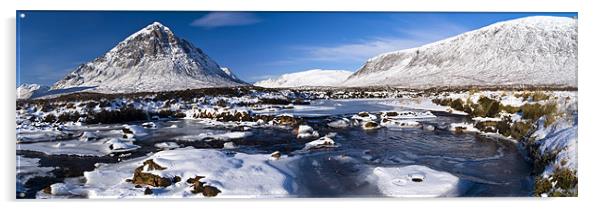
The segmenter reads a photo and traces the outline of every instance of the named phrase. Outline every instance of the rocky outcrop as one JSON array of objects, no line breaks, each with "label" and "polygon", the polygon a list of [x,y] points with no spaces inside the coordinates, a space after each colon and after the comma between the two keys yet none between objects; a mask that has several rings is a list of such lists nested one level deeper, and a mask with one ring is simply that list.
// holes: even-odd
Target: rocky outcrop
[{"label": "rocky outcrop", "polygon": [[146,185],[156,187],[166,187],[172,184],[172,179],[170,178],[162,177],[148,172],[146,171],[161,170],[165,170],[166,168],[157,164],[151,159],[150,159],[143,162],[143,165],[135,169],[133,177],[130,181],[136,185]]},{"label": "rocky outcrop", "polygon": [[206,197],[214,197],[218,195],[221,191],[215,187],[207,185],[206,184],[205,182],[201,182],[200,180],[206,177],[203,176],[197,176],[193,178],[188,178],[187,183],[191,184],[192,189],[191,192],[195,194],[201,193]]}]

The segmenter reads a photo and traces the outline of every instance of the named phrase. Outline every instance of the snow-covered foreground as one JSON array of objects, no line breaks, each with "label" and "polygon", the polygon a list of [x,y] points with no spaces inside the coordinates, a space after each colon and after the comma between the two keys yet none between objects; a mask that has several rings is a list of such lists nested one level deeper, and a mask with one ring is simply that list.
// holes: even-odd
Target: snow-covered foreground
[{"label": "snow-covered foreground", "polygon": [[[220,190],[219,197],[277,197],[288,196],[295,191],[296,187],[291,174],[286,173],[284,168],[270,159],[270,155],[252,155],[240,153],[228,153],[216,150],[185,148],[159,152],[147,157],[134,159],[111,165],[102,165],[93,171],[84,173],[85,183],[69,183],[52,185],[51,188],[61,188],[52,195],[61,196],[77,195],[92,198],[124,198],[147,197],[203,197],[203,195],[191,193],[191,185],[185,180],[199,176],[205,176],[201,181]],[[165,170],[145,170],[145,171],[159,176],[172,178],[176,176],[181,177],[181,181],[164,188],[153,188],[153,195],[144,195],[145,188],[136,188],[135,184],[125,181],[132,178],[136,168],[143,165],[145,160],[152,160],[159,165],[166,168]]]},{"label": "snow-covered foreground", "polygon": [[[75,180],[51,185],[50,189],[51,195],[39,193],[39,197],[68,197],[107,198],[141,198],[164,197],[185,198],[189,197],[198,198],[205,196],[191,192],[192,185],[182,180],[200,176],[205,177],[201,179],[206,185],[215,187],[220,190],[219,197],[297,197],[299,187],[295,180],[295,175],[291,173],[291,162],[301,157],[282,157],[275,159],[269,155],[257,154],[232,153],[216,150],[183,148],[174,150],[158,152],[148,157],[134,159],[115,164],[101,165],[93,171],[84,173],[83,181],[79,183]],[[459,186],[459,178],[448,173],[433,170],[424,166],[413,165],[400,167],[377,167],[369,169],[370,177],[368,181],[378,187],[385,196],[402,197],[428,197],[451,196],[455,194]],[[137,167],[143,166],[146,160],[151,160],[165,169],[161,170],[146,168],[142,171],[167,178],[180,177],[182,181],[176,182],[164,188],[150,188],[153,192],[145,194],[146,188],[137,187],[127,179],[131,179]]]},{"label": "snow-covered foreground", "polygon": [[[556,154],[541,176],[553,180],[559,166],[577,170],[576,149],[576,92],[548,91],[536,94],[528,91],[446,91],[423,94],[400,91],[340,91],[304,90],[300,92],[278,90],[274,92],[257,92],[231,97],[206,95],[186,100],[117,98],[99,103],[87,101],[61,102],[48,104],[24,103],[17,108],[17,152],[21,157],[30,158],[36,173],[25,173],[17,177],[43,177],[27,184],[30,178],[22,179],[20,186],[27,196],[58,198],[85,197],[89,198],[218,197],[335,197],[380,196],[403,197],[479,196],[532,196],[532,167],[516,147],[524,141],[501,129],[501,124],[534,126],[533,133],[527,133],[538,144],[538,155]],[[552,102],[556,104],[555,121],[548,125],[544,115],[534,125],[519,109],[524,106],[542,106]],[[89,123],[88,119],[100,113],[120,117],[118,110],[136,113],[130,109],[143,110],[141,120],[101,124]],[[484,98],[499,102],[501,109],[486,116],[489,112],[475,113]],[[159,166],[145,166],[151,160]],[[353,98],[367,95],[380,98]],[[69,116],[77,111],[77,119]]]}]

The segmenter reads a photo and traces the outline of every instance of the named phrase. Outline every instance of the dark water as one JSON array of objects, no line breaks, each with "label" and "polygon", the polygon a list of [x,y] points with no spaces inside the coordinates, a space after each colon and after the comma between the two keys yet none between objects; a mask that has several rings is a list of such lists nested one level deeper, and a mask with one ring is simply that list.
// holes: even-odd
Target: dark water
[{"label": "dark water", "polygon": [[[505,140],[492,139],[469,133],[458,134],[448,131],[449,123],[467,121],[462,117],[445,115],[440,113],[437,118],[420,122],[434,126],[438,129],[431,131],[418,128],[381,129],[366,131],[357,126],[343,129],[333,129],[325,125],[336,117],[305,118],[305,121],[322,135],[332,132],[338,133],[334,138],[339,147],[307,152],[299,152],[309,140],[298,140],[290,129],[272,128],[246,128],[254,135],[233,141],[238,147],[233,151],[268,154],[277,151],[289,155],[302,157],[291,163],[299,167],[295,172],[296,182],[300,185],[299,194],[303,197],[377,197],[382,196],[376,187],[367,183],[363,168],[375,166],[387,166],[424,165],[436,170],[445,171],[460,177],[463,191],[462,196],[529,196],[533,185],[530,176],[531,166],[515,143]],[[193,136],[206,132],[218,133],[244,129],[240,127],[217,127],[199,123],[193,120],[157,121],[158,128],[148,130],[149,135],[139,139],[135,143],[143,147],[125,157],[111,156],[100,157],[50,156],[35,152],[17,151],[21,156],[41,158],[41,167],[59,167],[53,172],[57,178],[34,178],[25,185],[31,190],[26,193],[26,197],[34,196],[35,192],[50,184],[58,182],[63,178],[81,176],[84,171],[92,170],[97,162],[113,163],[125,159],[143,156],[161,150],[153,146],[159,142],[174,141],[183,146],[192,146],[198,148],[222,148],[224,141],[217,140],[207,141],[176,141],[183,136]],[[336,157],[346,157],[349,161],[338,161]],[[179,128],[166,128],[176,124]]]}]

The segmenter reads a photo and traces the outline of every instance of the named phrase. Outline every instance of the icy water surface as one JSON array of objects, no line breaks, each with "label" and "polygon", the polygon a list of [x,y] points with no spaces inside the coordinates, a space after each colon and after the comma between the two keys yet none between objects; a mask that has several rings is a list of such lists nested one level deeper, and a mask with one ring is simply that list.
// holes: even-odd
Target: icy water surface
[{"label": "icy water surface", "polygon": [[[210,148],[221,149],[226,141],[216,140],[185,140],[201,133],[219,134],[234,131],[249,132],[253,135],[231,141],[237,146],[228,150],[254,154],[254,153],[269,154],[275,151],[279,151],[287,155],[301,157],[290,163],[295,165],[295,180],[299,186],[299,197],[378,197],[383,196],[376,187],[366,181],[368,175],[364,173],[366,167],[386,166],[424,165],[433,169],[450,173],[461,178],[460,196],[529,196],[532,186],[530,178],[531,166],[515,143],[506,140],[492,139],[469,133],[456,134],[448,130],[449,123],[468,121],[464,116],[453,116],[443,113],[435,113],[438,117],[419,121],[423,124],[433,125],[436,130],[426,130],[419,128],[384,128],[367,131],[358,126],[340,129],[330,128],[325,125],[334,119],[351,116],[343,114],[303,118],[307,123],[321,134],[336,133],[334,139],[339,147],[309,151],[303,151],[304,144],[315,139],[299,140],[291,129],[268,127],[224,127],[207,125],[196,120],[156,121],[157,129],[147,129],[149,135],[140,138],[134,143],[142,147],[125,155],[97,157],[82,157],[70,155],[45,155],[39,152],[25,151],[17,151],[18,155],[40,158],[41,167],[56,167],[54,173],[57,178],[33,178],[26,186],[31,189],[26,196],[31,197],[39,190],[51,183],[59,182],[63,177],[81,176],[82,172],[92,170],[97,162],[113,163],[122,160],[146,155],[162,150],[153,146],[160,142],[176,142],[182,147]],[[382,110],[387,107],[375,107]]]}]

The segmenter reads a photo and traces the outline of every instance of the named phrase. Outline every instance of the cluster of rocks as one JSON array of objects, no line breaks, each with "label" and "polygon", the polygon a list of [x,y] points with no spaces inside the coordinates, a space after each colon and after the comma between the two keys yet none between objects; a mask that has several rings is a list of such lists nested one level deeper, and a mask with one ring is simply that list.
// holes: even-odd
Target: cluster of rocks
[{"label": "cluster of rocks", "polygon": [[206,118],[224,122],[235,121],[253,121],[253,119],[248,111],[242,111],[238,110],[230,111],[223,111],[213,110],[211,111],[203,109],[203,110],[198,111],[193,114],[193,118]]},{"label": "cluster of rocks", "polygon": [[426,130],[435,130],[434,126],[425,124],[412,120],[413,119],[435,118],[436,116],[429,112],[418,112],[406,111],[398,112],[390,111],[388,112],[379,112],[374,114],[367,112],[360,112],[348,118],[342,118],[331,121],[327,125],[330,127],[339,129],[359,125],[365,130],[374,130],[382,127],[414,128],[422,128]]},{"label": "cluster of rocks", "polygon": [[144,171],[164,170],[168,168],[163,167],[154,162],[151,158],[148,160],[144,161],[142,166],[137,167],[134,172],[133,178],[125,181],[127,181],[138,186],[147,185],[155,187],[166,187],[181,180],[181,177],[168,178],[160,176],[150,173]]},{"label": "cluster of rocks", "polygon": [[206,184],[205,182],[199,181],[204,178],[206,178],[203,176],[197,176],[193,178],[188,178],[187,183],[191,184],[192,189],[191,192],[195,194],[201,193],[204,195],[202,196],[210,197],[214,197],[218,195],[221,191],[215,187],[207,185]]},{"label": "cluster of rocks", "polygon": [[[151,187],[159,187],[164,188],[179,182],[183,179],[179,176],[175,176],[171,178],[167,177],[163,177],[148,172],[151,171],[160,170],[166,170],[167,168],[160,165],[156,163],[151,159],[144,161],[142,166],[137,167],[134,172],[133,178],[125,180],[128,182],[130,182],[135,185],[136,188],[140,188],[144,186],[147,186],[143,194],[153,194]],[[187,183],[190,184],[192,189],[191,192],[195,194],[201,193],[207,197],[213,197],[222,192],[215,187],[207,185],[203,182],[199,181],[205,177],[203,176],[196,176],[187,180]]]},{"label": "cluster of rocks", "polygon": [[302,119],[294,116],[285,114],[281,115],[263,115],[253,114],[245,110],[242,111],[238,110],[229,111],[231,110],[220,111],[218,110],[209,111],[211,110],[201,110],[195,112],[192,116],[193,118],[202,119],[210,119],[222,122],[258,122],[278,125],[296,127],[302,123]]}]

